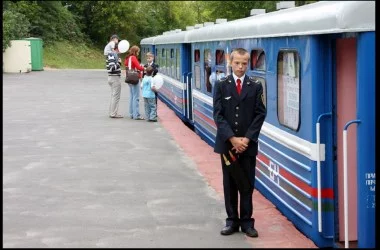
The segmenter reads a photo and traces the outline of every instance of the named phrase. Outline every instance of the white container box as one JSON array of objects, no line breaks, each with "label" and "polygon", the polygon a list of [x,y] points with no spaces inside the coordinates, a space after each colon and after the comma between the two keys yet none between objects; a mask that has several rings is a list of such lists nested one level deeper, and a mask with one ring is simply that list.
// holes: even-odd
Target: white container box
[{"label": "white container box", "polygon": [[27,40],[11,40],[11,46],[7,48],[3,54],[3,72],[8,73],[23,73],[32,71],[31,56],[31,42]]}]

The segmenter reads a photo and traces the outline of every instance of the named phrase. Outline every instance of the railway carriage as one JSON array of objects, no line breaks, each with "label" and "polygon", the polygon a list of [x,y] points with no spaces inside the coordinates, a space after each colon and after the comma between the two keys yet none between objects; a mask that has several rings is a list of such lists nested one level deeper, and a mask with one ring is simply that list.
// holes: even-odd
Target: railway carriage
[{"label": "railway carriage", "polygon": [[247,74],[261,82],[264,91],[267,114],[259,139],[259,152],[257,156],[256,189],[271,201],[295,226],[320,247],[338,246],[341,241],[348,247],[350,242],[356,242],[358,247],[375,247],[375,138],[375,9],[375,1],[359,2],[333,2],[327,1],[259,15],[187,31],[173,32],[141,41],[142,49],[153,48],[156,52],[156,60],[160,66],[160,73],[164,78],[164,86],[159,96],[180,118],[194,127],[195,132],[212,146],[215,142],[216,128],[213,118],[213,85],[216,79],[231,73],[228,57],[234,48],[242,47],[249,51],[251,56]]}]

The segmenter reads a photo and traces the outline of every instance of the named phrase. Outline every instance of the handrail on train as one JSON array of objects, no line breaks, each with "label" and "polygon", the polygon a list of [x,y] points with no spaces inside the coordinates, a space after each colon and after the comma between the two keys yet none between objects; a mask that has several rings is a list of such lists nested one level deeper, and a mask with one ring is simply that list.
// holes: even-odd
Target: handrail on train
[{"label": "handrail on train", "polygon": [[350,125],[354,123],[356,123],[360,124],[362,120],[352,120],[348,122],[347,122],[343,130],[343,160],[344,180],[344,220],[345,226],[344,231],[345,229],[345,248],[349,248],[348,241],[348,198],[347,169],[347,130]]},{"label": "handrail on train", "polygon": [[192,72],[187,72],[187,77],[186,75],[187,81],[188,82],[189,75],[192,75]]},{"label": "handrail on train", "polygon": [[[182,81],[183,83],[187,83],[187,79],[186,76],[188,73],[189,72],[184,72],[182,75]],[[185,80],[186,80],[186,81],[185,82]]]},{"label": "handrail on train", "polygon": [[316,127],[316,132],[317,160],[317,180],[318,200],[318,230],[321,234],[322,230],[322,212],[321,203],[322,205],[321,198],[321,172],[320,167],[321,163],[320,156],[320,120],[325,116],[332,116],[332,112],[328,112],[320,115],[319,116],[317,120]]}]

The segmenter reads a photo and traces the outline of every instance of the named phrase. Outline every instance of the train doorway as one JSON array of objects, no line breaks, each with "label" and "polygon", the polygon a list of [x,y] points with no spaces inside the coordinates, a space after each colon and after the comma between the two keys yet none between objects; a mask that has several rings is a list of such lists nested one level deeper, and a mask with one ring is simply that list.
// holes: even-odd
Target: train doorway
[{"label": "train doorway", "polygon": [[[337,168],[336,191],[338,195],[338,200],[337,204],[338,208],[338,229],[339,236],[337,239],[341,242],[345,242],[345,217],[344,176],[344,149],[343,144],[344,140],[343,132],[347,123],[353,120],[357,119],[357,86],[356,82],[357,76],[356,68],[357,56],[357,42],[356,38],[341,38],[336,40],[336,93],[336,110],[335,114],[336,126],[336,139],[335,143],[336,147],[337,160],[336,164]],[[358,201],[357,186],[357,124],[353,124],[347,130],[347,138],[346,142],[347,148],[347,189],[347,198],[346,205],[348,205],[348,240],[351,246],[355,246],[358,240],[357,201]]]}]

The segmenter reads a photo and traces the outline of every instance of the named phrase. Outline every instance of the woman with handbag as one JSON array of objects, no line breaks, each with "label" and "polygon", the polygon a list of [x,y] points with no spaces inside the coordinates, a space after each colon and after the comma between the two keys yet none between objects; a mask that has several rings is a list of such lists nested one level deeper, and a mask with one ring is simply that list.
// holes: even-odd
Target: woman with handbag
[{"label": "woman with handbag", "polygon": [[124,63],[126,67],[126,77],[125,82],[128,83],[130,90],[129,111],[129,115],[131,119],[138,120],[145,120],[140,114],[139,108],[140,86],[140,80],[142,76],[143,70],[144,72],[144,67],[140,65],[137,57],[139,54],[140,50],[138,46],[134,45],[129,50]]}]

